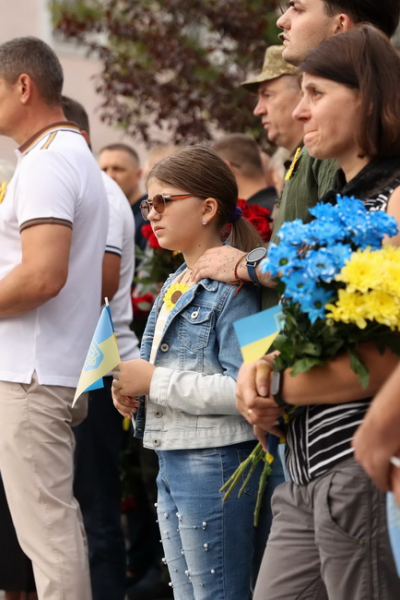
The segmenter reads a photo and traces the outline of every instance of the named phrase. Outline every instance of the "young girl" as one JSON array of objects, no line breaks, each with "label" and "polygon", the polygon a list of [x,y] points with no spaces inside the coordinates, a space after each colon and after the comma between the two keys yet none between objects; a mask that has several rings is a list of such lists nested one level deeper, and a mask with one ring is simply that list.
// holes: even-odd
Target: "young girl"
[{"label": "young girl", "polygon": [[[144,433],[144,445],[157,451],[159,463],[157,512],[166,559],[176,600],[245,600],[249,598],[255,533],[266,538],[265,529],[254,530],[253,520],[259,476],[255,474],[241,500],[235,492],[224,504],[219,489],[256,445],[252,428],[235,408],[236,376],[242,360],[232,324],[237,320],[260,310],[259,292],[255,285],[240,287],[205,279],[194,285],[190,272],[198,259],[209,247],[222,246],[221,233],[230,224],[229,243],[247,252],[261,243],[256,230],[244,219],[236,205],[238,193],[235,181],[228,167],[212,150],[199,146],[184,149],[158,163],[149,174],[148,185],[149,199],[142,202],[141,209],[144,217],[149,220],[161,246],[168,249],[182,251],[186,263],[166,281],[149,317],[142,342],[141,359],[121,363],[113,385],[114,404],[121,413],[129,416],[138,409],[135,428],[137,436]],[[262,511],[264,519],[270,507],[266,497]],[[146,395],[146,417],[144,425],[144,404],[141,395]]]}]

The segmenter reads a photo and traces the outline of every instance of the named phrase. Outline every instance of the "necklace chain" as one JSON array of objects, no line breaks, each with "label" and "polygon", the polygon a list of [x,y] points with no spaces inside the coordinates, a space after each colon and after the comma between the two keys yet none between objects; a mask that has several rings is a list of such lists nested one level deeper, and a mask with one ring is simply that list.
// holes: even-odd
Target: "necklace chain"
[{"label": "necklace chain", "polygon": [[185,283],[186,285],[191,278],[191,274],[193,270],[192,268],[186,267],[186,268],[182,273],[180,280],[181,283]]}]

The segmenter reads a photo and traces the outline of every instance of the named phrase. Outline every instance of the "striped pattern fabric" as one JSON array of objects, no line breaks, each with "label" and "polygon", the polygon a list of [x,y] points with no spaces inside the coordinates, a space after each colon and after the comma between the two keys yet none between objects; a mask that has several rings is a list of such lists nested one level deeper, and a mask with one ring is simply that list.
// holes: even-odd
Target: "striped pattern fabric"
[{"label": "striped pattern fabric", "polygon": [[290,426],[287,436],[287,453],[286,460],[291,479],[298,484],[304,484],[327,471],[335,464],[352,455],[351,441],[354,434],[369,407],[370,399],[360,401],[334,405],[311,405],[306,407],[294,420]]}]

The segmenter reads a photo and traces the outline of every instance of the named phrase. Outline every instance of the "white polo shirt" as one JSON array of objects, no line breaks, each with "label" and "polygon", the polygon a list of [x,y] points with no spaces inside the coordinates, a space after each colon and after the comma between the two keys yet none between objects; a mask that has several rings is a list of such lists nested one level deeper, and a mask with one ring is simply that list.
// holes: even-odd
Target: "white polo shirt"
[{"label": "white polo shirt", "polygon": [[71,228],[73,232],[70,252],[68,277],[65,285],[58,295],[37,308],[21,316],[0,318],[0,381],[29,383],[35,370],[40,384],[76,387],[85,358],[100,313],[102,259],[104,254],[108,223],[108,204],[100,170],[78,128],[73,123],[57,123],[38,133],[17,150],[18,164],[0,207],[0,279],[21,262],[22,253],[20,232],[25,228],[39,224],[61,224]]},{"label": "white polo shirt", "polygon": [[130,360],[139,357],[139,349],[137,337],[130,328],[133,317],[131,294],[131,287],[134,274],[135,253],[134,248],[134,219],[131,207],[125,195],[117,183],[102,171],[103,179],[109,204],[109,222],[106,246],[106,252],[115,254],[121,257],[119,288],[110,302],[110,308],[119,349],[121,360]]}]

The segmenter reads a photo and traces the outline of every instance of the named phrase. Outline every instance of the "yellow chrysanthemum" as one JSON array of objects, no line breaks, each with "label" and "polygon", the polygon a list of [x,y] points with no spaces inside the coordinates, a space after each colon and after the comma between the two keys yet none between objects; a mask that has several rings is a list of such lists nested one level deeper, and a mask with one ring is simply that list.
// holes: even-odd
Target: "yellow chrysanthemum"
[{"label": "yellow chrysanthemum", "polygon": [[374,252],[380,256],[384,257],[385,260],[388,261],[398,262],[400,257],[400,248],[392,245],[390,244],[386,244],[379,250]]},{"label": "yellow chrysanthemum", "polygon": [[368,248],[354,252],[341,271],[336,277],[337,281],[341,281],[346,284],[346,289],[350,292],[357,292],[365,293],[372,290],[379,290],[395,296],[400,295],[400,249],[386,244],[382,249],[372,251]]},{"label": "yellow chrysanthemum", "polygon": [[379,261],[376,260],[374,254],[367,250],[354,252],[351,256],[350,260],[346,262],[340,273],[336,276],[336,280],[347,284],[347,289],[350,291],[356,291],[365,292],[369,289],[376,287],[381,280],[381,274],[379,268]]},{"label": "yellow chrysanthemum", "polygon": [[381,289],[386,292],[395,296],[400,296],[400,254],[398,257],[398,263],[393,262],[389,261],[385,267]]},{"label": "yellow chrysanthemum", "polygon": [[334,304],[327,304],[325,308],[331,312],[326,317],[338,322],[351,323],[355,323],[359,328],[363,329],[366,327],[367,323],[365,319],[365,312],[362,301],[362,297],[359,293],[341,289],[338,293],[338,301]]},{"label": "yellow chrysanthemum", "polygon": [[365,309],[365,315],[367,319],[371,320],[394,329],[398,328],[399,322],[399,311],[400,307],[398,298],[381,290],[373,290],[363,296],[363,301]]},{"label": "yellow chrysanthemum", "polygon": [[0,202],[1,204],[4,199],[5,195],[7,186],[7,183],[4,181],[3,181],[0,187]]},{"label": "yellow chrysanthemum", "polygon": [[164,300],[165,305],[168,310],[172,310],[178,300],[186,291],[190,289],[188,285],[180,283],[175,283],[170,286],[165,293],[163,300]]}]

